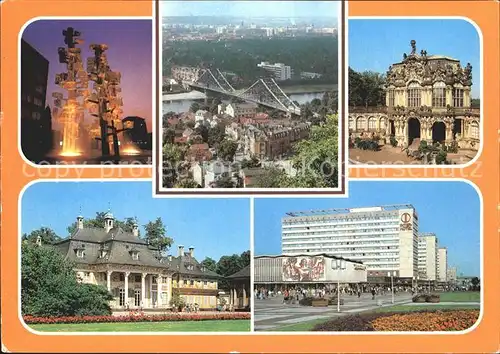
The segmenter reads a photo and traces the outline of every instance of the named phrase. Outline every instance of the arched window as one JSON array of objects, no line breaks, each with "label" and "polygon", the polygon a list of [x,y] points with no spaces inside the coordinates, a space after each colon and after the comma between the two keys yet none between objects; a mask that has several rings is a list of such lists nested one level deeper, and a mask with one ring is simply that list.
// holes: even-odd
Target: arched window
[{"label": "arched window", "polygon": [[474,121],[470,124],[470,137],[475,139],[479,139],[479,126],[478,122]]},{"label": "arched window", "polygon": [[356,131],[365,130],[366,126],[366,118],[362,117],[358,117],[356,123]]},{"label": "arched window", "polygon": [[375,130],[376,130],[376,118],[374,117],[370,117],[368,120],[368,130],[372,131]]},{"label": "arched window", "polygon": [[446,86],[444,82],[438,82],[433,85],[432,102],[432,106],[435,107],[440,107],[438,108],[446,107]]},{"label": "arched window", "polygon": [[379,122],[380,128],[381,130],[385,130],[386,128],[386,119],[382,117],[381,119],[380,117],[380,124]]},{"label": "arched window", "polygon": [[413,82],[408,85],[407,96],[407,106],[410,107],[420,107],[421,105],[421,89],[420,85],[416,82]]},{"label": "arched window", "polygon": [[355,122],[353,118],[351,117],[349,117],[349,130],[355,130]]}]

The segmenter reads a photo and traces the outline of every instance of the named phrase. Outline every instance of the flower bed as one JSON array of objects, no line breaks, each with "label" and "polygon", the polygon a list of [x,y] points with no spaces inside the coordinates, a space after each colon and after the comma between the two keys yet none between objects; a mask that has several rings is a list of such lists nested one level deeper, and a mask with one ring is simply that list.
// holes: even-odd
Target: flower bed
[{"label": "flower bed", "polygon": [[82,316],[60,317],[36,317],[27,315],[23,317],[26,324],[47,324],[70,323],[100,323],[123,322],[152,322],[175,321],[197,321],[220,320],[238,320],[249,319],[251,318],[251,314],[247,312],[233,312],[231,313],[213,313],[209,314],[191,313],[176,313],[156,315],[146,315],[142,313],[137,313],[119,316],[108,315],[102,316]]},{"label": "flower bed", "polygon": [[376,319],[371,323],[375,331],[461,331],[470,328],[477,320],[479,316],[479,310],[455,310],[451,311],[439,311],[423,313],[417,313],[397,314],[390,316]]},{"label": "flower bed", "polygon": [[337,318],[315,326],[312,331],[460,331],[470,328],[478,320],[479,314],[479,310],[438,310],[436,311],[422,311],[407,313],[375,313],[361,314]]}]

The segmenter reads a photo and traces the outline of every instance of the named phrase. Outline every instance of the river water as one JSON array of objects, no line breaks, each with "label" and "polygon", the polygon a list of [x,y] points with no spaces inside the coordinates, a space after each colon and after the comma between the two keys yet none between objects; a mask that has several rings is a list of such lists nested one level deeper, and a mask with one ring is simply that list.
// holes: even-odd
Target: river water
[{"label": "river water", "polygon": [[[205,98],[204,94],[194,91],[187,93],[167,95],[163,95],[163,113],[172,111],[176,113],[180,113],[189,111],[190,107],[193,102],[201,101]],[[321,99],[325,92],[317,92],[313,93],[298,93],[288,94],[288,97],[293,101],[297,101],[300,105],[311,101],[316,98]]]}]

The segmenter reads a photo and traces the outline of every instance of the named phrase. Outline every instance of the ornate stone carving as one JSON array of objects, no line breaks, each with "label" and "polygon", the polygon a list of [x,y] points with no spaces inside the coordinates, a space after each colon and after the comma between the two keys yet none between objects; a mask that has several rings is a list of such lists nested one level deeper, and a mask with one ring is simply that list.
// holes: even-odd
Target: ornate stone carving
[{"label": "ornate stone carving", "polygon": [[463,72],[463,76],[462,83],[467,86],[470,86],[472,82],[472,65],[469,63],[466,64],[468,65],[464,68]]}]

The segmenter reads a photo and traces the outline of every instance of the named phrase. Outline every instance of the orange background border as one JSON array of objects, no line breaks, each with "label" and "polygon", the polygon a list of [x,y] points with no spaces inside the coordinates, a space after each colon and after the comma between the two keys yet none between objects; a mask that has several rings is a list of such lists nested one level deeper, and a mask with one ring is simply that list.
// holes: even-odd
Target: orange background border
[{"label": "orange background border", "polygon": [[337,351],[348,352],[452,352],[461,353],[498,351],[500,342],[500,300],[500,280],[499,214],[495,211],[499,203],[499,161],[498,139],[500,110],[498,97],[500,81],[499,68],[499,4],[494,1],[425,1],[419,2],[385,1],[349,2],[349,16],[465,16],[476,22],[482,30],[483,38],[483,121],[483,149],[481,157],[474,165],[464,169],[445,170],[439,169],[425,170],[417,168],[407,169],[350,169],[349,177],[435,178],[440,177],[464,177],[475,183],[483,192],[484,224],[484,266],[483,274],[484,294],[483,305],[484,313],[482,321],[474,331],[463,335],[293,335],[248,335],[212,336],[191,334],[187,336],[101,335],[96,336],[84,335],[36,335],[27,331],[18,320],[18,249],[20,240],[18,226],[18,197],[21,190],[29,181],[39,178],[121,178],[151,178],[151,167],[141,167],[134,169],[109,169],[91,168],[67,170],[41,169],[27,165],[21,158],[17,149],[18,103],[19,93],[17,71],[18,33],[23,24],[34,17],[45,16],[149,16],[153,14],[152,1],[112,1],[92,0],[67,2],[38,0],[2,1],[1,8],[1,109],[3,113],[1,145],[3,167],[1,171],[2,195],[1,286],[2,340],[5,350],[29,352],[195,352],[331,352]]}]

